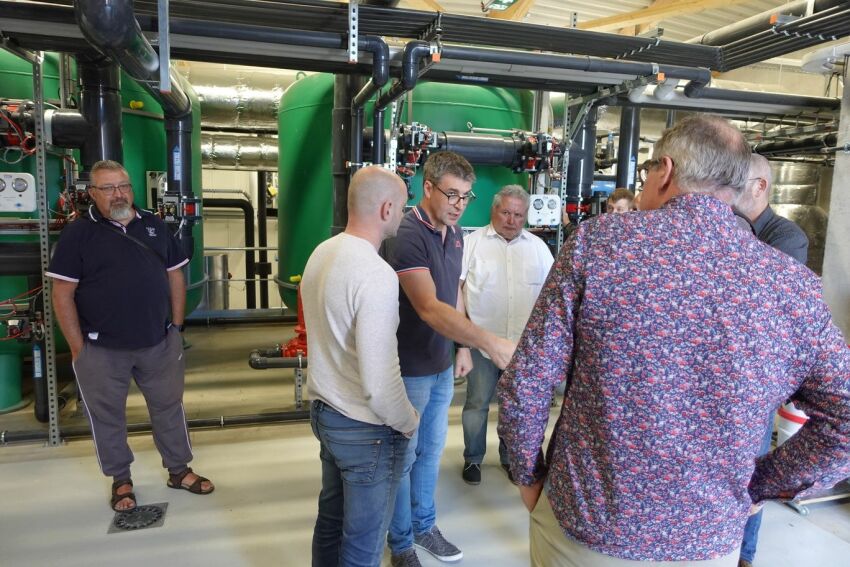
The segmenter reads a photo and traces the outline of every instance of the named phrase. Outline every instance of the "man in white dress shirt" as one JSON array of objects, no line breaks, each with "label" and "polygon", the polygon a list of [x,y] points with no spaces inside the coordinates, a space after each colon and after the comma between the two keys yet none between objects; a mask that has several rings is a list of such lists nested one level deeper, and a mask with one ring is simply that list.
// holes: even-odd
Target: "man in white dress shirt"
[{"label": "man in white dress shirt", "polygon": [[[491,223],[465,237],[461,281],[467,314],[473,323],[503,338],[516,342],[520,337],[534,304],[553,262],[553,256],[543,241],[523,228],[526,221],[529,202],[528,193],[519,185],[507,185],[495,195],[491,211]],[[462,421],[464,436],[464,465],[462,476],[467,484],[478,485],[481,480],[481,467],[486,449],[486,437],[489,408],[501,372],[485,353],[472,348],[473,369],[468,377],[466,401],[462,413]],[[500,441],[499,452],[502,466],[512,481],[504,446]]]}]

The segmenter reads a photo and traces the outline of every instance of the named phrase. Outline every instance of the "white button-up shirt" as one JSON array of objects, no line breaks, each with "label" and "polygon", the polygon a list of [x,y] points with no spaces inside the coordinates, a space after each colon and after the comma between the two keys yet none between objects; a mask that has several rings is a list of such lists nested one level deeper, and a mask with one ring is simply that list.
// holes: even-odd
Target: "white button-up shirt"
[{"label": "white button-up shirt", "polygon": [[461,279],[464,283],[463,288],[464,300],[468,316],[475,324],[503,338],[518,342],[533,306],[553,263],[553,257],[546,244],[538,237],[523,229],[519,235],[509,242],[496,232],[491,223],[465,237]]}]

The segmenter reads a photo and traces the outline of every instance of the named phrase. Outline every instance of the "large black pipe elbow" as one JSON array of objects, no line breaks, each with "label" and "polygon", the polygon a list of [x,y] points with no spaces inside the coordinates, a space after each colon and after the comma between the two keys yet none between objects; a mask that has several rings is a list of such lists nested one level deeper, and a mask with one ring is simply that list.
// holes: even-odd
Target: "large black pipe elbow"
[{"label": "large black pipe elbow", "polygon": [[135,18],[133,0],[75,0],[75,12],[77,21],[86,38],[105,55],[115,58],[133,77],[151,76],[158,72],[159,62],[156,52],[142,33],[139,25]]},{"label": "large black pipe elbow", "polygon": [[415,86],[419,76],[419,64],[420,60],[430,55],[430,43],[423,41],[410,41],[405,47],[403,55],[402,84],[406,92],[412,90]]}]

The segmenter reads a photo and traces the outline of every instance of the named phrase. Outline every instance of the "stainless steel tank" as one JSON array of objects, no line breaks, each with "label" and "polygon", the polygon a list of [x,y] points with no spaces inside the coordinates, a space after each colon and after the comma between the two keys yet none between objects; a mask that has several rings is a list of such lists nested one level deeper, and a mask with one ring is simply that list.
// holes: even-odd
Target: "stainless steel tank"
[{"label": "stainless steel tank", "polygon": [[772,161],[770,165],[773,179],[770,200],[772,208],[777,214],[795,222],[809,237],[808,259],[807,266],[820,275],[822,269],[828,217],[828,213],[818,204],[824,201],[818,197],[823,187],[822,178],[832,173],[824,165],[808,163]]}]

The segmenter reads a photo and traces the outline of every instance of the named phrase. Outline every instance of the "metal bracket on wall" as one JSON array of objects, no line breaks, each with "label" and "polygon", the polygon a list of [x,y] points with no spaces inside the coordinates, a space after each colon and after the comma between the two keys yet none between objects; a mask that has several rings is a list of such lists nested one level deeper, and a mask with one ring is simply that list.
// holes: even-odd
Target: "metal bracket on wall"
[{"label": "metal bracket on wall", "polygon": [[171,93],[170,65],[169,19],[169,0],[158,0],[158,27],[159,49],[159,91],[163,93]]},{"label": "metal bracket on wall", "polygon": [[348,62],[355,65],[358,61],[358,47],[359,43],[358,36],[358,23],[359,11],[358,0],[350,0],[348,6]]},{"label": "metal bracket on wall", "polygon": [[54,314],[52,303],[52,280],[45,275],[50,259],[50,246],[49,235],[50,213],[48,206],[46,166],[46,153],[44,115],[44,96],[43,87],[44,71],[43,66],[44,56],[42,51],[33,54],[31,61],[33,68],[33,97],[35,105],[34,115],[36,144],[35,156],[36,166],[37,203],[39,214],[39,236],[43,303],[45,379],[47,385],[49,426],[48,435],[48,445],[57,447],[61,442],[58,420],[58,394],[55,359]]}]

